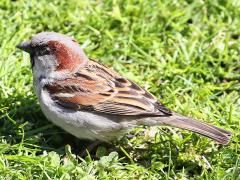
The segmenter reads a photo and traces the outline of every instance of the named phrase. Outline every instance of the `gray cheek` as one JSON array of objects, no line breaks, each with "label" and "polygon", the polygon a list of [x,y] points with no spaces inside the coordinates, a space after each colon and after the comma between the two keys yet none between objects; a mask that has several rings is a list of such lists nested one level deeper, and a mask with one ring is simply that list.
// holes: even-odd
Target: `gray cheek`
[{"label": "gray cheek", "polygon": [[40,56],[36,56],[34,57],[34,61],[35,65],[33,67],[33,71],[34,81],[39,81],[39,78],[43,77],[47,77],[53,72],[56,70],[58,64],[57,63],[55,56],[51,55],[44,55]]},{"label": "gray cheek", "polygon": [[58,64],[57,65],[56,57],[53,55],[41,55],[43,56],[38,56],[38,61],[37,59],[39,67],[43,70],[41,71],[51,71],[55,70]]}]

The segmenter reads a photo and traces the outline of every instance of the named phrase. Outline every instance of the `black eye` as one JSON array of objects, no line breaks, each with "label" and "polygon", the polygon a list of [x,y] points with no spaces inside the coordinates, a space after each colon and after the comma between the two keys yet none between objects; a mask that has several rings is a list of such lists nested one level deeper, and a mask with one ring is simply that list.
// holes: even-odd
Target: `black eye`
[{"label": "black eye", "polygon": [[33,49],[35,50],[35,54],[38,55],[42,56],[45,55],[49,55],[50,53],[50,48],[48,46],[44,45],[39,45],[41,46],[37,46]]},{"label": "black eye", "polygon": [[40,50],[40,54],[43,55],[49,55],[50,53],[50,49],[48,47],[44,47],[44,48]]}]

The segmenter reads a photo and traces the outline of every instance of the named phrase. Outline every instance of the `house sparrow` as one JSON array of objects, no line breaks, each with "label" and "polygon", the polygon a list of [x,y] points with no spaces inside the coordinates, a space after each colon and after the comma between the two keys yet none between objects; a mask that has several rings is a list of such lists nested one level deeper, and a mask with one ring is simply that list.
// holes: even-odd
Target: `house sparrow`
[{"label": "house sparrow", "polygon": [[83,51],[77,41],[68,36],[53,32],[43,32],[35,35],[30,40],[17,45],[18,48],[29,53],[30,55],[35,90],[43,112],[48,119],[68,132],[79,138],[95,140],[108,141],[120,137],[128,130],[139,125],[168,125],[192,131],[208,137],[216,141],[221,144],[227,144],[231,138],[231,133],[223,129],[194,120],[191,118],[180,115],[170,110],[161,103],[151,94],[130,80],[122,76],[105,66],[88,58]]}]

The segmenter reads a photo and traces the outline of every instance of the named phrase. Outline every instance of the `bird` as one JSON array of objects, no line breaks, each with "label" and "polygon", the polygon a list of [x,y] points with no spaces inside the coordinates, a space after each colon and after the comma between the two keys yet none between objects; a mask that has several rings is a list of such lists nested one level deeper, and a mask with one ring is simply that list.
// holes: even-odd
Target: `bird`
[{"label": "bird", "polygon": [[80,45],[73,37],[55,32],[41,32],[34,35],[28,40],[17,45],[16,47],[30,54],[30,58],[33,77],[33,84],[41,109],[48,120],[78,138],[92,140],[107,142],[120,138],[132,128],[143,125],[150,126],[158,126],[162,125],[175,127],[191,131],[207,137],[221,144],[225,145],[229,143],[231,136],[231,132],[215,126],[182,115],[169,109],[150,93],[142,87],[108,67],[98,62],[91,59],[85,54]]}]

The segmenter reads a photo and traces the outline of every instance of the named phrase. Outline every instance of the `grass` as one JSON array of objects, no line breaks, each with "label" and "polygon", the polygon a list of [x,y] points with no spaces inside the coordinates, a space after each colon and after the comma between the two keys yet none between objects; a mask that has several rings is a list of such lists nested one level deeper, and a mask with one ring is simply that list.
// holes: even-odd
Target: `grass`
[{"label": "grass", "polygon": [[[173,1],[168,0],[158,1],[82,1],[72,0],[66,1],[56,0],[52,1],[0,0],[0,7],[0,84],[0,179],[240,179],[240,78],[240,4],[238,0],[222,1],[218,0],[196,1],[187,0]],[[114,144],[100,145],[96,151],[88,153],[87,157],[79,157],[80,152],[87,147],[88,143],[77,139],[48,122],[42,113],[33,91],[30,64],[28,55],[16,49],[16,44],[31,37],[31,35],[42,31],[54,31],[64,33],[75,37],[82,45],[89,57],[96,59],[109,66],[146,88],[168,107],[178,112],[229,130],[234,134],[230,143],[226,146],[218,145],[208,139],[189,132],[173,128],[159,127],[140,127],[133,130],[130,134]]]}]

